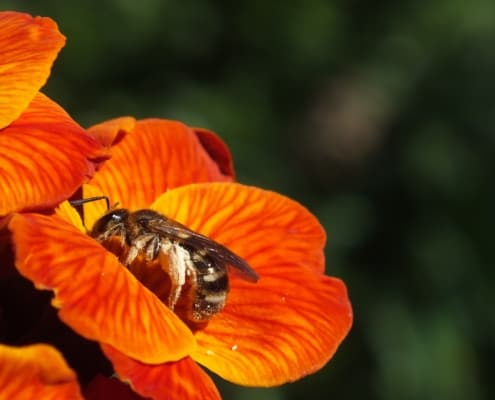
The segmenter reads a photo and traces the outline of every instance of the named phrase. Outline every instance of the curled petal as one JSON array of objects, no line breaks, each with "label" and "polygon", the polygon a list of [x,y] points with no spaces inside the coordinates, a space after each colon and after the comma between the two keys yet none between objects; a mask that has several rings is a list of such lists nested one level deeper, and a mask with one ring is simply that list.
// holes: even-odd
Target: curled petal
[{"label": "curled petal", "polygon": [[131,117],[122,117],[103,122],[93,126],[88,129],[88,133],[105,147],[110,147],[115,144],[119,140],[126,134],[131,133],[134,129],[136,124],[136,120]]},{"label": "curled petal", "polygon": [[[103,164],[101,168],[94,176],[90,183],[109,196],[112,204],[119,203],[130,209],[147,208],[158,195],[172,188],[195,182],[222,181],[232,179],[220,171],[219,167],[204,148],[192,129],[179,122],[154,119],[137,121],[134,129],[130,134],[121,129],[119,138],[111,148],[112,158]],[[109,122],[107,127],[110,132],[115,132],[115,120]],[[105,124],[101,124],[97,126],[100,136]],[[97,128],[89,128],[91,133]]]},{"label": "curled petal", "polygon": [[111,361],[118,376],[123,380],[130,383],[134,390],[143,396],[158,400],[180,399],[195,400],[220,400],[220,395],[214,383],[207,373],[194,362],[191,358],[187,357],[175,362],[171,362],[158,365],[147,365],[131,359],[109,346],[101,345],[102,349],[104,353]]},{"label": "curled petal", "polygon": [[94,170],[94,162],[105,156],[100,145],[93,139],[55,103],[42,94],[37,94],[29,106],[17,120],[6,128],[0,131],[0,194],[0,215],[27,208],[51,206],[70,196]]},{"label": "curled petal", "polygon": [[90,237],[83,234],[76,228],[56,216],[51,217],[35,214],[15,214],[9,224],[16,250],[16,266],[22,275],[31,280],[37,288],[54,290],[55,296],[52,303],[59,310],[59,317],[77,332],[87,338],[112,345],[129,356],[147,363],[155,364],[179,359],[190,353],[195,345],[194,339],[189,329],[158,298],[142,285],[120,264],[115,256],[106,250]]},{"label": "curled petal", "polygon": [[234,275],[230,276],[230,290],[225,308],[209,322],[205,328],[196,332],[197,346],[192,358],[229,381],[245,385],[270,386],[294,380],[319,369],[329,360],[349,331],[352,321],[352,312],[345,285],[340,280],[323,275],[323,249],[325,237],[323,230],[315,218],[299,204],[275,193],[231,183],[211,183],[185,186],[168,192],[161,196],[152,207],[225,245],[248,262],[261,277],[255,285]]},{"label": "curled petal", "polygon": [[221,172],[226,175],[235,178],[235,174],[232,156],[229,149],[225,143],[213,132],[203,128],[194,128],[194,130],[203,147],[217,164]]},{"label": "curled petal", "polygon": [[10,400],[35,399],[45,400],[68,399],[82,399],[76,375],[69,367],[59,352],[50,346],[41,344],[19,347],[20,348],[0,345],[0,378],[1,398]]},{"label": "curled petal", "polygon": [[17,119],[49,77],[51,67],[58,53],[65,43],[65,38],[58,30],[56,23],[49,18],[33,17],[27,14],[15,12],[0,12],[0,46],[1,50],[0,65],[0,129]]}]

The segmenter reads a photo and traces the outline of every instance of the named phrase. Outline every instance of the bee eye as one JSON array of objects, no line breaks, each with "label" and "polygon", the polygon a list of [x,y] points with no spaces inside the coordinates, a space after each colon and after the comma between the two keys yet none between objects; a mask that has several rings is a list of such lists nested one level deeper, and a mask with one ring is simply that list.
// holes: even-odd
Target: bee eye
[{"label": "bee eye", "polygon": [[93,227],[92,232],[93,236],[103,232],[111,228],[111,227],[120,223],[128,216],[128,212],[123,209],[118,209],[109,212],[96,221]]},{"label": "bee eye", "polygon": [[123,213],[113,212],[109,214],[111,221],[116,222],[121,222],[123,219],[125,217],[121,214]]}]

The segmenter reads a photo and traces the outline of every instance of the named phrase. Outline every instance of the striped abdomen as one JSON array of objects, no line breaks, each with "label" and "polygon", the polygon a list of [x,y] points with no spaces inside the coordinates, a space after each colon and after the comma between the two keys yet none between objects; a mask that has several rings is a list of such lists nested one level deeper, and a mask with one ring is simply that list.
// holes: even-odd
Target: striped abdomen
[{"label": "striped abdomen", "polygon": [[189,280],[188,293],[184,293],[189,302],[188,309],[188,319],[192,322],[197,323],[206,322],[214,315],[223,309],[225,304],[229,287],[227,268],[224,264],[212,259],[204,249],[190,251],[191,262],[190,265],[190,273],[187,279]]}]

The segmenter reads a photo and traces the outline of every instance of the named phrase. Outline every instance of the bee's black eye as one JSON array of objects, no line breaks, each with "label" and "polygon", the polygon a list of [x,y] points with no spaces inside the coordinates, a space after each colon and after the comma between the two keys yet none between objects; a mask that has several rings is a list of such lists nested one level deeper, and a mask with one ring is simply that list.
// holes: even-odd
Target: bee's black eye
[{"label": "bee's black eye", "polygon": [[109,216],[112,221],[117,222],[121,222],[124,218],[126,213],[121,210],[119,211],[115,211],[110,213]]},{"label": "bee's black eye", "polygon": [[95,236],[108,230],[113,226],[122,223],[128,216],[128,211],[124,209],[117,209],[107,213],[98,220],[95,223],[92,230],[91,235]]}]

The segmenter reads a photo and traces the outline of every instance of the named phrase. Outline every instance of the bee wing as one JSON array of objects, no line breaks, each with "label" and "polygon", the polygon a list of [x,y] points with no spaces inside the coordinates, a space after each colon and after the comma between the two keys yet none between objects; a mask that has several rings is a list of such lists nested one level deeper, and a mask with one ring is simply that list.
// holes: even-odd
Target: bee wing
[{"label": "bee wing", "polygon": [[205,250],[210,257],[229,266],[241,277],[246,280],[253,282],[257,282],[259,278],[258,274],[251,268],[247,262],[224,246],[205,236],[191,230],[185,226],[171,219],[167,218],[160,221],[148,221],[148,229],[157,234],[161,234],[178,241],[197,250]]}]

